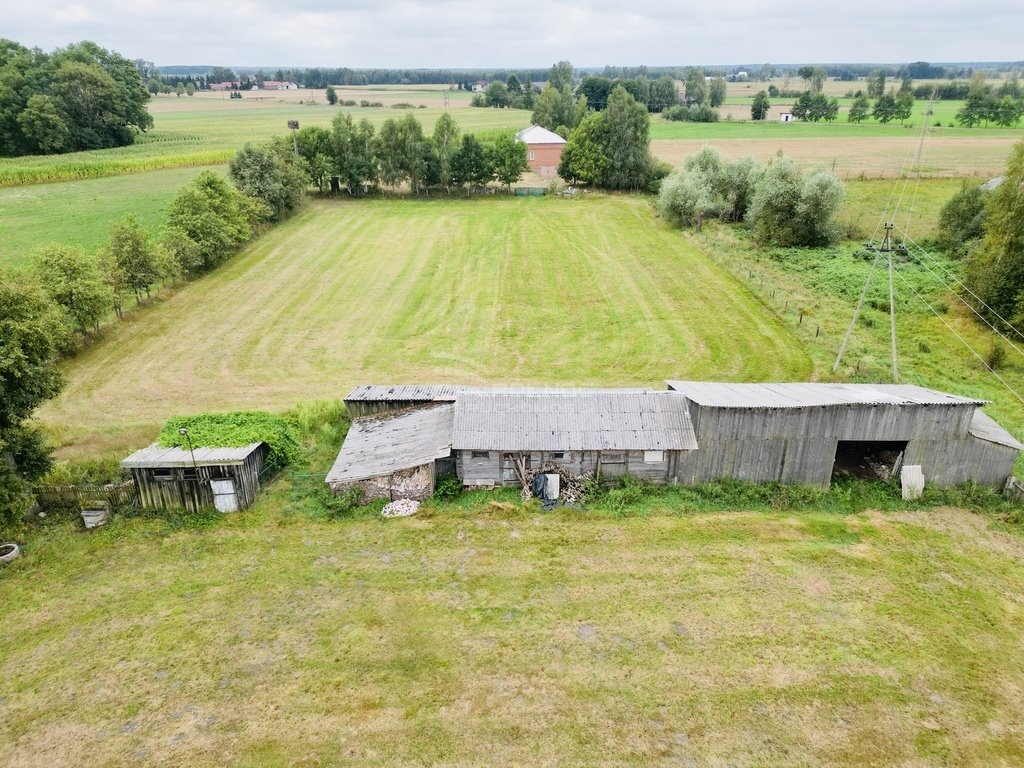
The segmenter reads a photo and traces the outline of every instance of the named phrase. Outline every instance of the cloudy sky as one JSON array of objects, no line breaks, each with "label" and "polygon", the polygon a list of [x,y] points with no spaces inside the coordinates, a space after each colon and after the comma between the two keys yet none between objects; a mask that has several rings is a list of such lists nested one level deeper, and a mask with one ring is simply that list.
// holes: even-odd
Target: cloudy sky
[{"label": "cloudy sky", "polygon": [[0,36],[49,50],[72,41],[91,39],[126,56],[154,61],[158,64],[212,64],[240,66],[461,67],[541,67],[565,58],[578,66],[716,64],[764,62],[794,63],[1024,60],[1024,3],[1019,0],[861,0],[853,4],[825,0],[732,0],[700,3],[688,0],[535,0],[531,2],[498,2],[494,0],[253,0],[29,0],[0,0]]}]

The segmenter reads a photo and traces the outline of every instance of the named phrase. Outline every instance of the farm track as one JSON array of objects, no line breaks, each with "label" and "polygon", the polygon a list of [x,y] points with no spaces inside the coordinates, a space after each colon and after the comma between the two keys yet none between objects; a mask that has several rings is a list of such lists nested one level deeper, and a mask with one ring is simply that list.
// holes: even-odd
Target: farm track
[{"label": "farm track", "polygon": [[339,397],[359,382],[461,381],[480,384],[659,385],[665,377],[798,380],[811,374],[811,361],[790,330],[741,285],[678,234],[654,219],[647,199],[618,197],[577,201],[514,198],[471,201],[315,201],[224,266],[108,330],[104,338],[69,364],[66,391],[42,410],[41,418],[70,445],[119,451],[174,413],[243,408],[286,409],[296,402]]}]

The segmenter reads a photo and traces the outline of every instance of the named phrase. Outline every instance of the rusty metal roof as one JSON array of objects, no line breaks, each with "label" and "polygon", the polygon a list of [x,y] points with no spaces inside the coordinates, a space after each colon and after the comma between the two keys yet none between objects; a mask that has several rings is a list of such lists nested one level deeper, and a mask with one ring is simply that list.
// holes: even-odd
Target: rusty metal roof
[{"label": "rusty metal roof", "polygon": [[728,408],[792,408],[830,406],[855,404],[878,405],[982,405],[988,402],[981,399],[961,397],[913,385],[897,384],[795,383],[730,383],[677,381],[671,380],[666,382],[670,390],[677,392],[701,406]]},{"label": "rusty metal roof", "polygon": [[637,390],[590,390],[526,389],[489,390],[475,389],[465,391],[458,396],[455,407],[453,447],[459,450],[545,451],[550,450],[692,450],[698,447],[684,398],[670,392]]}]

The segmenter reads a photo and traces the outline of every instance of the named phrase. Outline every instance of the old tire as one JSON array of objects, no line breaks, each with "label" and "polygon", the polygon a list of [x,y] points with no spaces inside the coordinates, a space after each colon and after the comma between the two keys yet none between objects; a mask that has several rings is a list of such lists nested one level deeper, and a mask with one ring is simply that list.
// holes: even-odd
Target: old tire
[{"label": "old tire", "polygon": [[0,563],[7,563],[16,559],[20,556],[20,549],[17,544],[11,543],[0,544]]}]

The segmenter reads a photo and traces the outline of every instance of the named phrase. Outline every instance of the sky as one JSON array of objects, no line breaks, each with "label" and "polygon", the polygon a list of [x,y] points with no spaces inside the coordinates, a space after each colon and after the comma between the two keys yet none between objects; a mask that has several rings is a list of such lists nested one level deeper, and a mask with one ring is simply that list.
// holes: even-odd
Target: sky
[{"label": "sky", "polygon": [[1024,59],[1024,3],[1020,0],[862,0],[852,3],[829,0],[731,0],[699,3],[688,0],[538,0],[526,3],[491,0],[261,0],[55,0],[0,0],[0,36],[46,50],[88,38],[129,58],[143,58],[160,66],[187,64],[238,66],[310,66],[368,68],[503,68],[546,67],[557,60],[570,60],[575,66],[640,65],[648,66],[783,63],[1014,61]]}]

